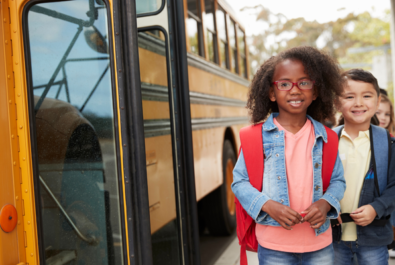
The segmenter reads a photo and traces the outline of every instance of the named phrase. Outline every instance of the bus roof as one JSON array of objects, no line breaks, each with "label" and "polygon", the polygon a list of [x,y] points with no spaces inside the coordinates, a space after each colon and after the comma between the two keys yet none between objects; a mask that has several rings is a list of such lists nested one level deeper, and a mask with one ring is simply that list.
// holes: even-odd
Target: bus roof
[{"label": "bus roof", "polygon": [[230,4],[225,0],[216,0],[218,1],[218,5],[219,3],[223,9],[224,8],[225,10],[238,25],[244,30],[245,30],[244,26],[240,21],[237,16],[234,10]]}]

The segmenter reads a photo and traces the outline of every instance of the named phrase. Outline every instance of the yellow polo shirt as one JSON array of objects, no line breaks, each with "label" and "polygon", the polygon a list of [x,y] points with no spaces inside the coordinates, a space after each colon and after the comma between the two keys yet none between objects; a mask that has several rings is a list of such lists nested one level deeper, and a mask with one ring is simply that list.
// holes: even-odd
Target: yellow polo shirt
[{"label": "yellow polo shirt", "polygon": [[[344,175],[346,182],[346,190],[343,198],[340,202],[342,213],[350,213],[357,209],[358,207],[360,195],[366,173],[369,169],[371,153],[370,146],[369,130],[365,131],[360,131],[358,137],[352,140],[345,130],[343,130],[339,143],[339,155],[343,165],[344,171]],[[356,224],[353,222],[342,224],[342,236],[341,240],[346,241],[356,241],[357,237]]]}]

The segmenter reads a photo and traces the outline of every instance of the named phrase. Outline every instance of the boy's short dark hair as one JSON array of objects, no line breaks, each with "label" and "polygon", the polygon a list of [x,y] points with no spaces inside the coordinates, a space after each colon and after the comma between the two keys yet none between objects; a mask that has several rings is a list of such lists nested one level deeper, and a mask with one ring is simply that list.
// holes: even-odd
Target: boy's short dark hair
[{"label": "boy's short dark hair", "polygon": [[362,69],[352,69],[342,73],[342,77],[348,79],[354,80],[355,81],[359,81],[372,84],[377,93],[378,97],[380,94],[380,88],[379,88],[377,79],[373,76],[373,74],[368,71],[366,71]]}]

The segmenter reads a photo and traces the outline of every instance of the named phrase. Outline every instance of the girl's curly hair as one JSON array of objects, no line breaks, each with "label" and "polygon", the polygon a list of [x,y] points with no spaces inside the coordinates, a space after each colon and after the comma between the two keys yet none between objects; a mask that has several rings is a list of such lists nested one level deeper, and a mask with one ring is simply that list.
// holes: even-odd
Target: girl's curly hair
[{"label": "girl's curly hair", "polygon": [[273,77],[277,64],[287,59],[300,61],[303,65],[306,73],[315,83],[314,88],[317,92],[317,97],[307,109],[307,114],[316,120],[322,122],[326,119],[332,119],[335,113],[334,102],[335,98],[341,95],[344,81],[341,77],[341,68],[335,60],[327,54],[315,48],[307,46],[302,46],[289,49],[278,54],[265,61],[255,75],[250,86],[247,105],[253,124],[262,121],[271,113],[279,111],[277,103],[270,100],[270,91],[272,88]]}]

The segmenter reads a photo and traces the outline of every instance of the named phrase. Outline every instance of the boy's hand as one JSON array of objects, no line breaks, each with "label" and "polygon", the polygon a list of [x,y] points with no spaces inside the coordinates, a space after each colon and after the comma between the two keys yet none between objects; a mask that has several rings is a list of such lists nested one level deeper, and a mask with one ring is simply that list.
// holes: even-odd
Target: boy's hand
[{"label": "boy's hand", "polygon": [[312,204],[312,205],[302,212],[303,213],[307,213],[305,217],[304,216],[304,221],[308,222],[311,224],[311,228],[316,229],[320,227],[325,223],[327,214],[328,212],[331,208],[331,206],[326,200],[320,199]]},{"label": "boy's hand", "polygon": [[301,222],[302,218],[299,213],[295,211],[289,207],[277,202],[272,200],[268,200],[262,207],[262,211],[266,212],[268,214],[284,228],[287,230],[292,230],[292,226]]},{"label": "boy's hand", "polygon": [[351,213],[350,214],[355,223],[356,224],[362,226],[366,226],[370,224],[373,221],[377,214],[375,210],[370,204],[362,206]]}]

